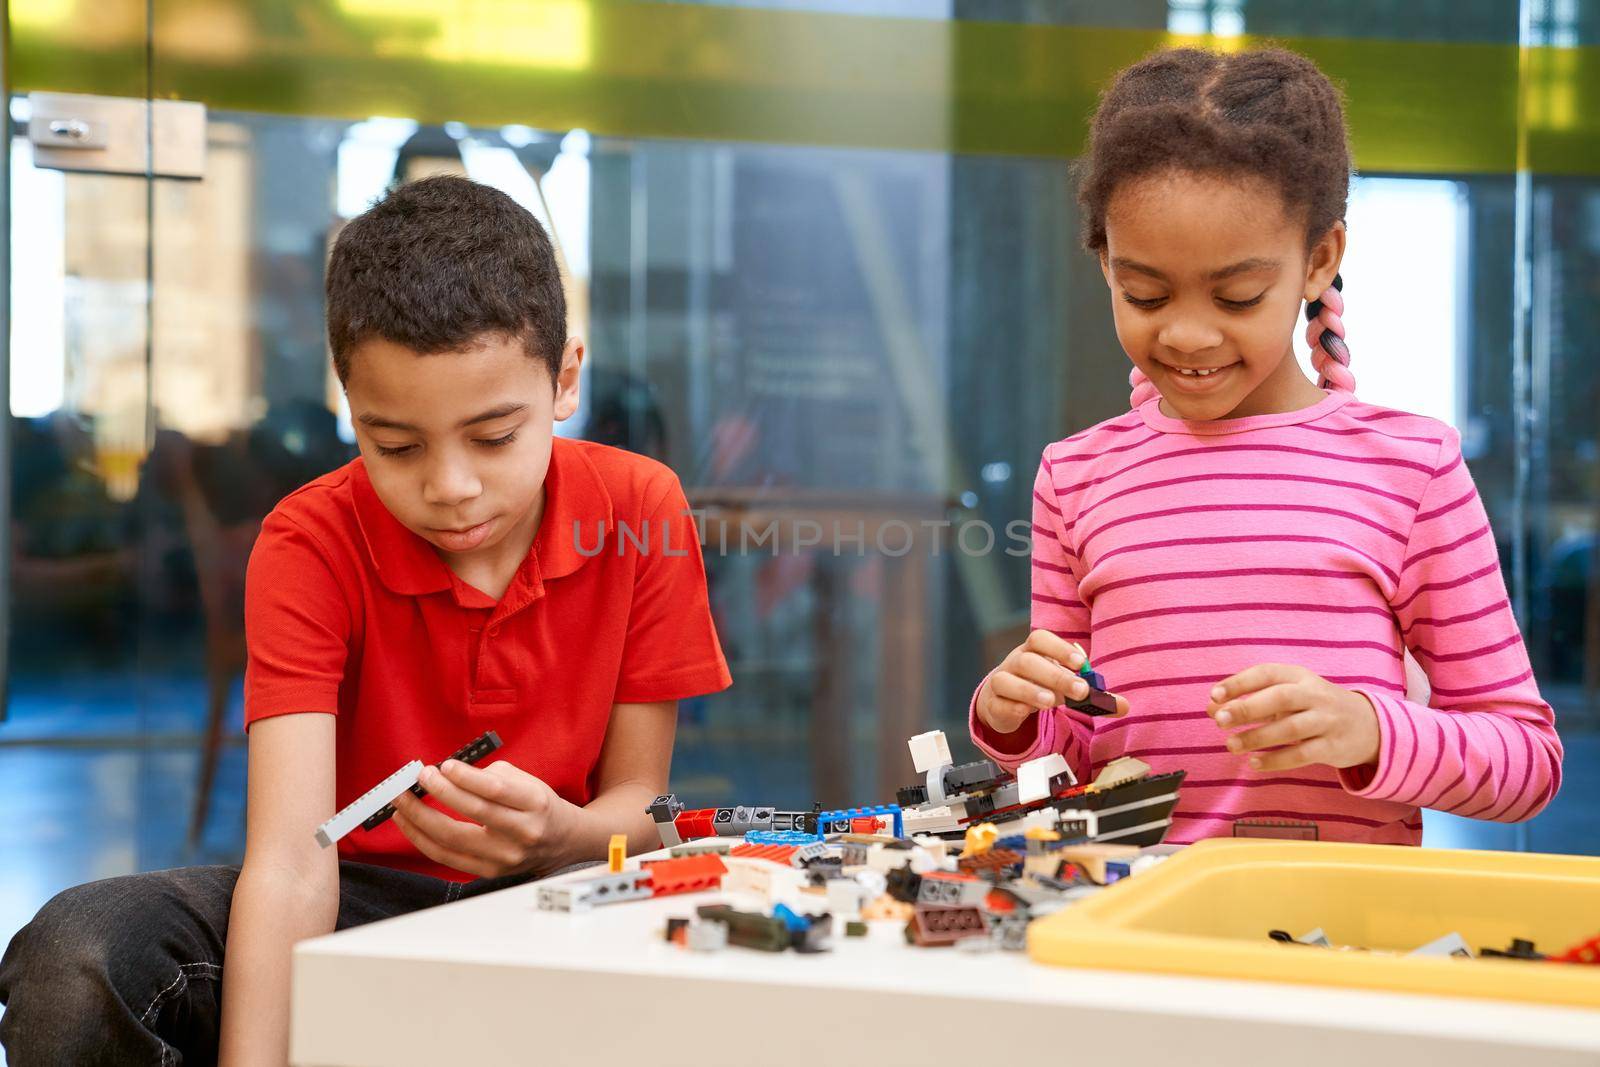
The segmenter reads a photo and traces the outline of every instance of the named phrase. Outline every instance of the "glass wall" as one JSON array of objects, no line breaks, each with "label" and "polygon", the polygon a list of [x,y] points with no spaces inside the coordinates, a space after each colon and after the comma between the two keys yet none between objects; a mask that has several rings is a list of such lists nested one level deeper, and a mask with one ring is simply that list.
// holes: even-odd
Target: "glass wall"
[{"label": "glass wall", "polygon": [[[1062,5],[1025,0],[501,5],[305,0],[279,7],[175,1],[114,5],[87,38],[71,15],[88,0],[13,0],[10,693],[0,741],[0,778],[51,797],[42,829],[0,840],[0,850],[66,848],[57,881],[237,854],[242,842],[242,577],[259,520],[284,493],[353,455],[348,419],[327,367],[321,320],[322,263],[339,226],[395,179],[450,169],[505,188],[553,229],[569,279],[575,330],[590,339],[582,410],[562,431],[655,455],[674,467],[703,517],[712,603],[737,684],[684,707],[672,786],[690,799],[841,804],[884,796],[910,774],[903,739],[937,725],[959,740],[971,687],[1027,627],[1027,562],[1016,536],[1043,445],[1126,408],[1126,373],[1098,266],[1079,250],[1070,170],[1097,87],[1120,65],[1185,33],[1221,48],[1268,36],[1309,53],[1346,86],[1361,178],[1351,202],[1348,313],[1363,398],[1444,417],[1456,426],[1493,520],[1517,613],[1569,752],[1565,787],[1547,814],[1518,829],[1427,816],[1429,842],[1593,852],[1600,742],[1600,475],[1595,426],[1600,200],[1596,32],[1587,9],[1553,0],[1460,5],[1350,3],[1312,17],[1298,4],[1237,0]],[[208,103],[209,156],[202,181],[68,174],[34,167],[25,134],[30,89],[183,97]],[[211,798],[192,848],[197,795]]]}]

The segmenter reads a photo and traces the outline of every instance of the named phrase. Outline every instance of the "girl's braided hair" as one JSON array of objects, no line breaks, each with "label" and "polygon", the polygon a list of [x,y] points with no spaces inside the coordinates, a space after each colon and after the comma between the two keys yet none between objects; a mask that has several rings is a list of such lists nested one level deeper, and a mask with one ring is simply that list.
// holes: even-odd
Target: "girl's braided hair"
[{"label": "girl's braided hair", "polygon": [[[1280,192],[1288,209],[1305,217],[1307,249],[1345,214],[1352,161],[1339,91],[1308,58],[1276,47],[1229,54],[1186,48],[1158,51],[1122,71],[1105,91],[1092,121],[1089,152],[1076,166],[1085,248],[1098,256],[1106,251],[1106,210],[1114,190],[1131,179],[1172,170],[1203,174],[1246,175],[1265,181]],[[1344,339],[1342,281],[1337,278],[1332,286],[1307,306],[1307,338],[1322,387],[1354,391]],[[1130,376],[1134,407],[1155,395],[1154,385],[1136,368]]]}]

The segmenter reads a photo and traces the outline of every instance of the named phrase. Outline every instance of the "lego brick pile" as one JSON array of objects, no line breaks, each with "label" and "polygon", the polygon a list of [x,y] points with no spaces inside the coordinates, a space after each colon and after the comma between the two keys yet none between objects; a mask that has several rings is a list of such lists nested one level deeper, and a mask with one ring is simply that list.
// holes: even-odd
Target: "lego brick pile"
[{"label": "lego brick pile", "polygon": [[1406,953],[1395,952],[1358,946],[1335,945],[1320,927],[1296,937],[1283,930],[1270,930],[1267,935],[1271,940],[1284,944],[1388,955],[1405,955],[1426,957],[1515,959],[1533,962],[1546,962],[1600,965],[1600,936],[1592,937],[1553,954],[1539,953],[1534,942],[1524,939],[1513,939],[1505,949],[1482,947],[1475,953],[1459,932],[1452,932]]},{"label": "lego brick pile", "polygon": [[673,794],[658,797],[648,809],[671,856],[625,872],[615,851],[610,874],[540,886],[537,904],[545,910],[576,912],[607,904],[715,888],[751,905],[711,904],[669,922],[665,936],[691,950],[712,951],[731,944],[766,951],[822,952],[836,935],[863,936],[872,920],[902,923],[908,944],[1021,950],[1030,921],[1158,862],[1184,772],[1155,775],[1139,760],[1121,759],[1107,765],[1093,783],[1079,784],[1059,754],[1023,764],[1012,776],[987,759],[954,765],[943,733],[934,732],[911,738],[911,753],[920,781],[898,791],[897,803],[833,811],[787,811],[761,806],[686,809]]}]

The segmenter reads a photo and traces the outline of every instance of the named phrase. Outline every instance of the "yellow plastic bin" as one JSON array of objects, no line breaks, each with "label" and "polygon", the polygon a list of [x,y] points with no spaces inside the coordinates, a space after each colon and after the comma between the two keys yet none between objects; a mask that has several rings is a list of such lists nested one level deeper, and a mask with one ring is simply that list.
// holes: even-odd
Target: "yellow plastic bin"
[{"label": "yellow plastic bin", "polygon": [[1173,973],[1526,1001],[1600,1009],[1600,966],[1516,960],[1395,956],[1276,943],[1267,931],[1280,928],[1297,937],[1320,926],[1333,944],[1406,952],[1455,931],[1473,948],[1505,948],[1515,937],[1533,941],[1543,953],[1557,954],[1600,932],[1600,858],[1331,843],[1218,839],[1196,843],[1152,869],[1031,925],[1028,952],[1037,962],[1063,966]]}]

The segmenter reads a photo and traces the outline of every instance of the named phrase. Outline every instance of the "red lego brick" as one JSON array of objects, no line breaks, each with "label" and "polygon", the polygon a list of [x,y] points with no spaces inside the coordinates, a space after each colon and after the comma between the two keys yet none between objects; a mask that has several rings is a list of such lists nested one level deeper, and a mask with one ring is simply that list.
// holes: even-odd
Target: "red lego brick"
[{"label": "red lego brick", "polygon": [[734,857],[767,860],[782,866],[789,866],[791,858],[798,846],[790,845],[769,845],[745,843],[730,849],[729,856]]},{"label": "red lego brick", "polygon": [[850,820],[850,832],[865,834],[876,834],[879,830],[879,818],[875,816],[868,816]]},{"label": "red lego brick", "polygon": [[1600,965],[1600,934],[1568,949],[1559,955],[1549,957],[1553,960],[1562,962]]},{"label": "red lego brick", "polygon": [[652,896],[658,896],[719,888],[727,869],[721,858],[713,853],[654,862],[649,868],[652,881]]},{"label": "red lego brick", "polygon": [[989,891],[984,903],[985,910],[998,914],[1009,914],[1017,911],[1017,904],[1014,898],[1002,890],[996,889]]},{"label": "red lego brick", "polygon": [[716,809],[708,808],[681,812],[674,820],[674,825],[681,840],[686,841],[715,835],[714,820]]}]

